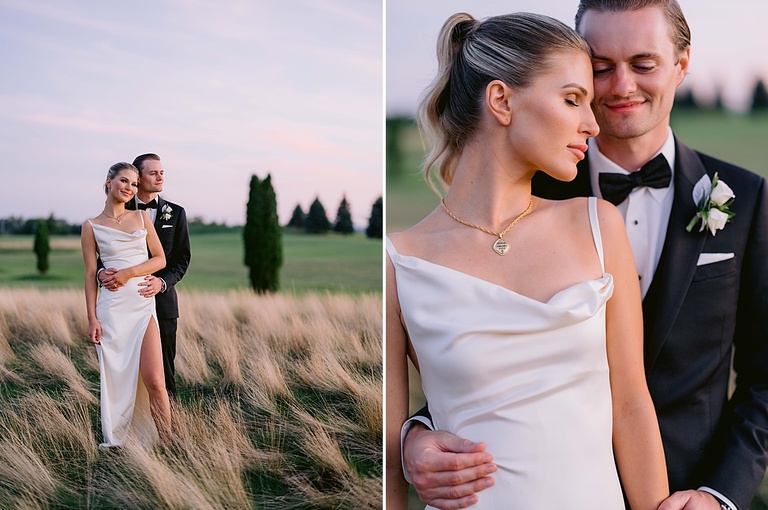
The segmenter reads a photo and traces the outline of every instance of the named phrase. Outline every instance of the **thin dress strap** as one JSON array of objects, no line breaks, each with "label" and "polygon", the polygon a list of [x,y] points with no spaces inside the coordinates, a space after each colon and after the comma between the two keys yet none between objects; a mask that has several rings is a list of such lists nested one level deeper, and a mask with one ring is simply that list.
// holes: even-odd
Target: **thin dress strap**
[{"label": "thin dress strap", "polygon": [[386,237],[385,235],[386,246],[386,250],[392,260],[394,261],[397,257],[399,255],[393,244],[387,235]]},{"label": "thin dress strap", "polygon": [[96,238],[95,231],[93,230],[94,224],[91,219],[87,219],[87,222],[91,225],[94,237],[94,239],[96,246],[96,250],[97,254],[100,254],[100,250],[99,248],[98,241]]},{"label": "thin dress strap", "polygon": [[602,272],[605,272],[604,257],[603,247],[597,211],[597,199],[594,197],[588,197],[588,207],[590,223],[594,242],[600,260]]},{"label": "thin dress strap", "polygon": [[144,217],[141,211],[142,210],[138,210],[139,213],[141,218],[142,223],[142,227],[143,229],[145,228]]}]

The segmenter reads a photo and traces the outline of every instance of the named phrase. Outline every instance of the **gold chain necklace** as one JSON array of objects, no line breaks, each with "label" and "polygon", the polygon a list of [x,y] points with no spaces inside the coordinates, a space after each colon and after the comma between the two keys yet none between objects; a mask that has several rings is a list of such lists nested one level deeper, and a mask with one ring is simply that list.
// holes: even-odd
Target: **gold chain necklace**
[{"label": "gold chain necklace", "polygon": [[121,224],[121,221],[122,217],[126,215],[129,211],[127,210],[117,217],[109,215],[104,211],[103,210],[102,214],[109,218],[113,219],[119,224]]},{"label": "gold chain necklace", "polygon": [[510,223],[502,232],[498,233],[489,230],[477,225],[465,221],[457,217],[447,206],[444,198],[441,200],[441,204],[446,213],[453,219],[463,225],[476,229],[499,238],[493,243],[493,250],[499,255],[504,255],[510,250],[510,245],[503,237],[515,224],[530,213],[533,207],[533,197],[531,197],[527,208]]}]

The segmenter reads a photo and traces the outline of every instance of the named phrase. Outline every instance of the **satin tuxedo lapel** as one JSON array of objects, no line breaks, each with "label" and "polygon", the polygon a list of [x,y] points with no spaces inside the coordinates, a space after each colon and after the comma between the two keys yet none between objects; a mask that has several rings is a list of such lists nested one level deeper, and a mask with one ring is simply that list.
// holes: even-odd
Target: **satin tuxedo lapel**
[{"label": "satin tuxedo lapel", "polygon": [[160,218],[163,213],[162,211],[164,206],[166,205],[166,201],[158,195],[156,198],[158,206],[157,211],[155,218],[154,225],[156,230],[161,228],[160,224],[164,221]]},{"label": "satin tuxedo lapel", "polygon": [[692,196],[694,186],[706,173],[706,169],[694,151],[675,140],[676,148],[676,161],[674,175],[674,197],[664,245],[658,266],[648,292],[643,301],[645,362],[646,372],[652,367],[662,347],[679,312],[696,270],[698,258],[704,246],[706,235],[696,231],[688,232],[685,228],[697,211]]}]

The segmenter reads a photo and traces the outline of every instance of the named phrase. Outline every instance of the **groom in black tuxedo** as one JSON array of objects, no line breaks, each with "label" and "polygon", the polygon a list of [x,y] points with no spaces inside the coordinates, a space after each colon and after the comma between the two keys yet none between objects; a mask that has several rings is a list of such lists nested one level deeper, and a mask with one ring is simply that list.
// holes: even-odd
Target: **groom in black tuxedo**
[{"label": "groom in black tuxedo", "polygon": [[[636,2],[616,0],[581,0],[575,26],[592,47],[595,95],[592,106],[602,132],[589,143],[588,159],[581,162],[577,177],[571,182],[558,182],[540,172],[533,180],[533,193],[544,198],[557,199],[595,195],[613,202],[623,213],[643,292],[645,361],[647,382],[657,412],[666,458],[671,490],[676,491],[658,510],[747,510],[766,471],[768,443],[768,190],[764,179],[745,170],[690,149],[674,136],[668,124],[675,91],[687,72],[690,53],[690,33],[677,0]],[[482,446],[442,432],[432,432],[412,421],[404,426],[404,464],[422,499],[442,508],[463,508],[475,502],[474,493],[493,484],[488,475],[496,469]],[[728,224],[714,221],[701,231],[698,224],[689,232],[686,228],[698,211],[693,197],[695,184],[714,180],[716,174],[736,196],[729,208],[735,214]],[[734,394],[728,392],[732,358],[737,377]],[[427,411],[414,419],[428,425]]]},{"label": "groom in black tuxedo", "polygon": [[[163,191],[164,171],[159,156],[150,153],[137,156],[133,164],[139,171],[138,193],[125,205],[127,209],[145,209],[150,215],[165,253],[166,267],[146,278],[141,293],[146,297],[155,296],[155,301],[161,340],[166,388],[171,397],[176,396],[175,375],[175,368],[177,321],[179,316],[177,294],[174,286],[185,275],[191,259],[190,245],[186,215],[184,208],[177,204],[166,201],[158,194]],[[110,289],[113,284],[120,286],[120,282],[113,282],[114,272],[107,269],[99,272],[99,279],[104,288]]]}]

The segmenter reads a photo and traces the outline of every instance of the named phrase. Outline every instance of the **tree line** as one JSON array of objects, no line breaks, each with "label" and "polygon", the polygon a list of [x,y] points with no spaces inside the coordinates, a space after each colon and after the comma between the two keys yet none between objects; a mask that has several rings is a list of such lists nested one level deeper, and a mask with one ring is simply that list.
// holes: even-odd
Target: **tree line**
[{"label": "tree line", "polygon": [[[692,90],[689,88],[678,92],[675,99],[674,108],[678,110],[713,110],[720,111],[725,110],[720,89],[716,91],[714,101],[708,106],[701,103],[696,97]],[[748,113],[752,115],[759,115],[768,112],[768,92],[765,83],[762,79],[757,79],[754,85],[749,106]]]},{"label": "tree line", "polygon": [[[253,174],[250,182],[249,197],[246,209],[246,222],[243,230],[244,252],[244,263],[249,269],[249,277],[253,290],[259,293],[276,292],[279,288],[279,271],[283,261],[282,230],[278,220],[276,194],[272,185],[270,173],[263,180]],[[291,219],[285,228],[300,230],[309,234],[324,234],[332,230],[347,235],[355,232],[351,217],[350,205],[345,195],[338,207],[335,221],[331,223],[324,207],[318,197],[313,201],[306,214],[299,204],[294,209]],[[383,200],[380,196],[373,204],[368,226],[365,233],[368,238],[382,239],[383,235]]]},{"label": "tree line", "polygon": [[81,225],[69,224],[65,219],[55,218],[52,213],[48,218],[39,218],[25,219],[21,217],[11,216],[4,218],[0,218],[0,235],[32,235],[36,233],[40,224],[44,223],[47,230],[50,235],[79,235],[81,230]]},{"label": "tree line", "polygon": [[[285,226],[300,231],[310,234],[322,234],[331,231],[346,235],[354,233],[354,226],[352,221],[350,205],[345,194],[337,209],[335,220],[331,221],[328,216],[325,208],[317,197],[313,201],[306,214],[299,203],[294,209],[291,218]],[[383,201],[380,196],[372,206],[369,222],[365,232],[366,236],[370,238],[382,238],[383,232]]]}]

